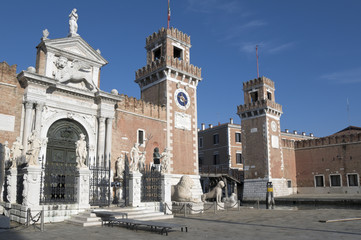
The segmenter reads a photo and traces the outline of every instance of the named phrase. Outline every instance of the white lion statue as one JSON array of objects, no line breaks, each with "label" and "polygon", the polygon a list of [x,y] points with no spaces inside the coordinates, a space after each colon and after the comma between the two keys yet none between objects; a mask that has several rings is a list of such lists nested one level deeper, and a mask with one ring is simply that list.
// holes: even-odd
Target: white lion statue
[{"label": "white lion statue", "polygon": [[192,195],[191,190],[194,185],[194,183],[192,179],[189,176],[185,175],[181,177],[181,178],[177,185],[173,185],[171,191],[171,199],[172,201],[181,202],[199,202],[199,199],[196,199],[192,198]]},{"label": "white lion statue", "polygon": [[201,198],[203,202],[207,200],[208,199],[216,198],[216,202],[218,203],[222,201],[222,188],[226,187],[225,186],[225,183],[223,181],[219,181],[216,186],[210,192],[203,194]]}]

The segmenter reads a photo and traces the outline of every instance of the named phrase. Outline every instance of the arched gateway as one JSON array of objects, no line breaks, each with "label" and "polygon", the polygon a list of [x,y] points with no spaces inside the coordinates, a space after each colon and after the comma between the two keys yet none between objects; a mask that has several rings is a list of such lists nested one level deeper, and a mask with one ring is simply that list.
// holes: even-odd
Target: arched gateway
[{"label": "arched gateway", "polygon": [[85,135],[87,144],[88,146],[88,136],[86,131],[83,126],[74,120],[66,119],[61,119],[52,124],[48,131],[47,135],[48,141],[47,145],[46,160],[44,164],[45,169],[44,176],[44,190],[43,199],[40,201],[44,204],[65,203],[74,203],[77,201],[76,196],[76,175],[77,171],[76,154],[76,141],[78,141],[81,133]]}]

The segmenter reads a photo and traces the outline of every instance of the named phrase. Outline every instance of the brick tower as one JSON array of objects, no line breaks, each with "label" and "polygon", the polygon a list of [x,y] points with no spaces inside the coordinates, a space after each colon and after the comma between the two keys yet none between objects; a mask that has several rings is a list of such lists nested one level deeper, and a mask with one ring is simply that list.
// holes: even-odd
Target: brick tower
[{"label": "brick tower", "polygon": [[241,119],[243,149],[245,182],[244,185],[244,199],[265,199],[267,190],[266,185],[267,181],[272,181],[274,186],[274,192],[275,196],[282,195],[284,188],[287,188],[287,182],[284,178],[284,167],[281,143],[280,118],[282,114],[282,105],[275,103],[275,91],[274,82],[264,76],[259,78],[243,83],[244,99],[244,104],[238,107],[238,114]]},{"label": "brick tower", "polygon": [[197,84],[202,80],[201,75],[201,69],[190,64],[190,51],[191,45],[189,36],[174,28],[168,29],[163,28],[157,32],[146,38],[147,64],[146,66],[136,71],[136,78],[135,82],[139,84],[141,91],[141,98],[145,101],[155,104],[165,106],[167,110],[167,128],[163,130],[167,131],[167,147],[170,153],[171,165],[171,173],[176,174],[181,174],[198,175],[197,124]]}]

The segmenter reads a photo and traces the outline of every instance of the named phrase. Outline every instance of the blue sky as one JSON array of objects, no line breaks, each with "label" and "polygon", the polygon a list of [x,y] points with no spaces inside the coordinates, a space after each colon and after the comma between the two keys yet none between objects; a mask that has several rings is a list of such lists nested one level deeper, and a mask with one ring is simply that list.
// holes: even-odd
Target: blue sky
[{"label": "blue sky", "polygon": [[[260,74],[272,79],[276,86],[276,101],[283,106],[283,114],[281,118],[281,128],[323,136],[329,135],[350,125],[361,126],[361,103],[360,99],[361,83],[361,0],[304,0],[300,1],[284,0],[171,0],[171,25],[190,35],[192,43],[191,56],[191,63],[202,68],[203,81],[198,85],[198,123],[215,124],[227,122],[232,116],[237,124],[241,122],[236,113],[238,105],[243,104],[242,83],[257,77],[255,50],[255,44],[259,45]],[[162,27],[166,27],[167,11],[167,0],[97,1],[45,1],[35,0],[33,1],[8,1],[1,3],[0,14],[2,18],[0,44],[0,61],[18,65],[18,72],[35,64],[36,45],[40,42],[43,29],[47,28],[50,33],[49,38],[57,38],[66,37],[68,30],[68,16],[73,8],[77,8],[79,16],[79,33],[92,47],[100,49],[104,58],[110,62],[103,68],[101,75],[101,89],[107,91],[115,88],[121,93],[139,98],[140,92],[138,85],[134,83],[135,70],[144,66],[146,61],[145,38]],[[347,111],[347,98],[349,102],[349,115]]]}]

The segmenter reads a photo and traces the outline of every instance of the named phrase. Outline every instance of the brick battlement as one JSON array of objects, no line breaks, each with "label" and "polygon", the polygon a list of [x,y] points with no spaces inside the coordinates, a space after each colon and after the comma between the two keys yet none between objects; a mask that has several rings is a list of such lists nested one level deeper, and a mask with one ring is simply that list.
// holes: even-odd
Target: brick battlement
[{"label": "brick battlement", "polygon": [[336,136],[330,136],[321,138],[317,138],[308,140],[295,141],[295,149],[310,148],[317,147],[321,147],[333,145],[347,144],[352,143],[361,143],[361,133],[344,135]]},{"label": "brick battlement", "polygon": [[295,146],[295,141],[290,139],[286,139],[282,138],[281,145],[283,148],[294,148]]},{"label": "brick battlement", "polygon": [[250,89],[258,85],[264,84],[272,88],[274,88],[274,82],[268,78],[267,78],[263,76],[262,77],[251,80],[243,83],[243,89],[246,90]]},{"label": "brick battlement", "polygon": [[155,32],[151,35],[146,38],[146,44],[147,46],[156,42],[160,39],[162,39],[166,37],[167,36],[169,36],[179,40],[185,43],[190,45],[190,36],[182,32],[175,28],[165,29],[167,28],[161,28],[157,33]]},{"label": "brick battlement", "polygon": [[166,60],[164,57],[152,62],[153,63],[146,66],[137,70],[136,73],[136,79],[142,78],[164,67],[169,66],[176,69],[180,71],[186,72],[196,77],[201,78],[201,68],[199,68],[182,60],[175,58],[172,59],[169,55]]},{"label": "brick battlement", "polygon": [[4,61],[0,63],[0,81],[5,83],[12,84],[17,83],[13,81],[16,80],[16,75],[17,65],[15,64],[11,66],[6,62]]},{"label": "brick battlement", "polygon": [[129,97],[126,95],[122,95],[123,99],[124,100],[117,103],[117,109],[123,110],[128,112],[132,112],[136,114],[142,115],[147,117],[156,118],[162,120],[166,120],[166,108],[164,107],[140,100],[133,97]]},{"label": "brick battlement", "polygon": [[277,110],[277,111],[282,113],[282,106],[279,104],[269,100],[258,100],[260,101],[256,101],[249,104],[246,104],[237,106],[237,110],[238,114],[254,110],[259,109],[271,108]]}]

